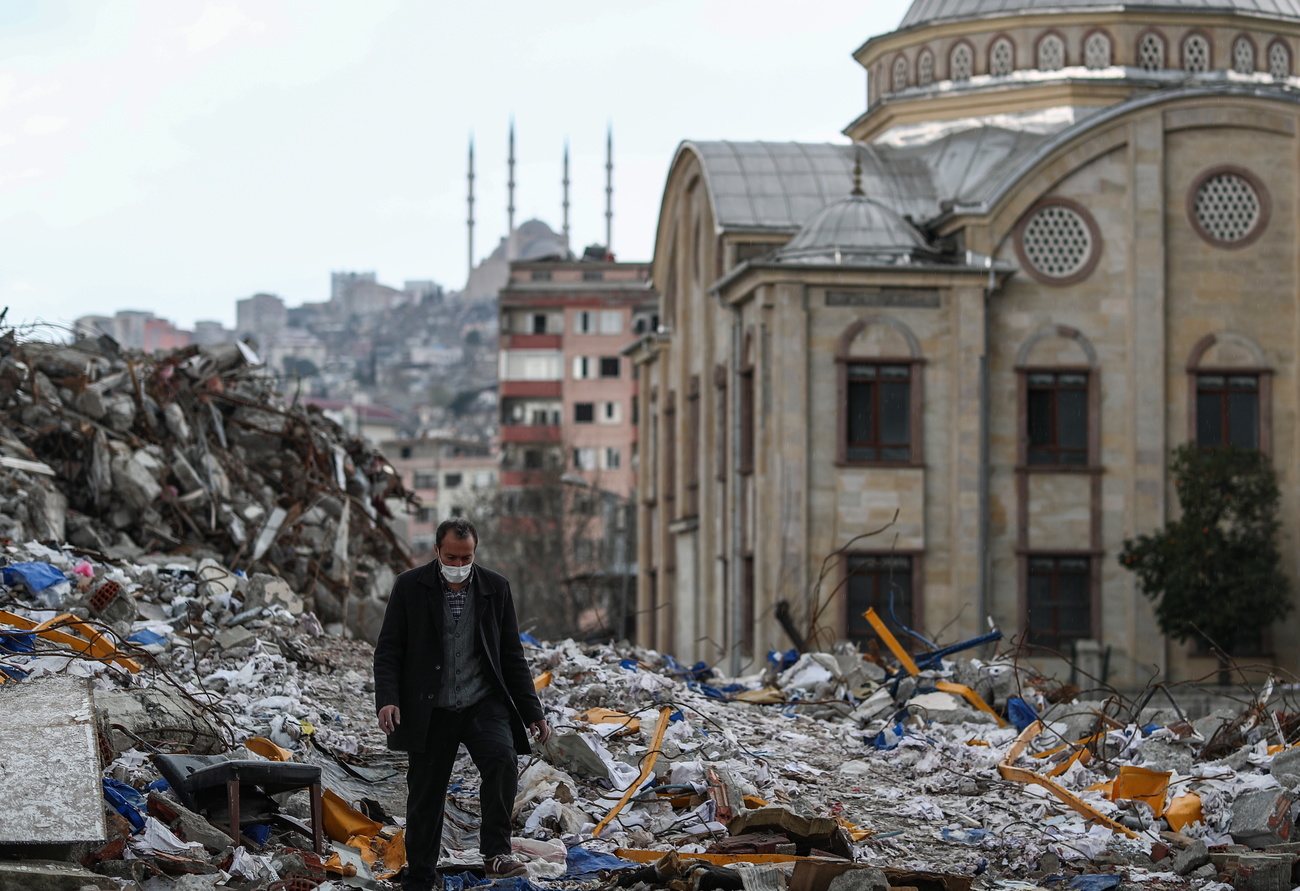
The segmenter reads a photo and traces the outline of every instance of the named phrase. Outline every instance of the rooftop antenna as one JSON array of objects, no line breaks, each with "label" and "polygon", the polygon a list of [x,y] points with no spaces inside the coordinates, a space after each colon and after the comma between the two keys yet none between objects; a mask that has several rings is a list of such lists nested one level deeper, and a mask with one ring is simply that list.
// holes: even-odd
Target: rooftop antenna
[{"label": "rooftop antenna", "polygon": [[605,190],[606,196],[605,225],[605,251],[607,256],[612,256],[612,172],[613,168],[612,157],[612,122],[607,127],[607,158],[605,167],[606,171],[606,185]]},{"label": "rooftop antenna", "polygon": [[570,247],[570,234],[569,211],[570,207],[569,192],[570,183],[569,170],[569,145],[566,137],[564,148],[562,185],[563,189],[563,199],[562,203],[563,217],[562,233],[566,250]]},{"label": "rooftop antenna", "polygon": [[475,201],[474,194],[474,182],[475,178],[474,167],[474,143],[473,134],[471,133],[469,142],[468,161],[468,172],[467,176],[468,184],[468,217],[467,221],[468,231],[468,258],[469,272],[472,273],[474,266],[474,205]]},{"label": "rooftop antenna", "polygon": [[511,116],[509,133],[508,170],[508,229],[507,260],[515,260],[515,228],[514,221],[515,203],[514,199],[515,191],[515,134],[513,117]]},{"label": "rooftop antenna", "polygon": [[860,146],[855,146],[855,164],[853,170],[853,188],[850,195],[857,196],[864,196],[864,192],[862,188],[862,177],[861,150]]}]

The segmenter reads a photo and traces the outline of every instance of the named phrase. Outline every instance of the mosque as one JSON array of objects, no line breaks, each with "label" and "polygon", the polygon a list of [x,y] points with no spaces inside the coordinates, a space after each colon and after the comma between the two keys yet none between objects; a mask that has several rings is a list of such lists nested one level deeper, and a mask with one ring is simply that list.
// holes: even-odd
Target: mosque
[{"label": "mosque", "polygon": [[[1271,455],[1282,491],[1282,552],[1287,575],[1297,578],[1300,290],[1297,244],[1300,0],[915,0],[896,30],[869,39],[853,53],[868,75],[867,108],[844,128],[845,143],[682,142],[671,165],[661,206],[651,277],[661,297],[660,330],[629,348],[639,378],[638,638],[643,645],[737,669],[793,641],[873,640],[861,613],[869,605],[937,644],[972,639],[995,623],[1007,638],[1033,645],[1049,671],[1077,669],[1121,688],[1210,675],[1216,664],[1203,646],[1164,639],[1148,602],[1117,558],[1125,539],[1159,528],[1179,510],[1167,463],[1177,445],[1232,443]],[[1238,650],[1238,658],[1298,670],[1294,614]]]}]

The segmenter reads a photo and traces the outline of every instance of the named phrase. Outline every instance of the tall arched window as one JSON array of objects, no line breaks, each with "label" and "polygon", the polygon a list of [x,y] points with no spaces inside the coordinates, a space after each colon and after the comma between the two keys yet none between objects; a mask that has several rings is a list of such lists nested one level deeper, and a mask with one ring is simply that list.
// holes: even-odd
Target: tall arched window
[{"label": "tall arched window", "polygon": [[908,64],[905,57],[900,56],[895,59],[893,66],[892,90],[896,92],[906,89],[908,86]]},{"label": "tall arched window", "polygon": [[962,42],[954,46],[950,53],[949,66],[949,76],[952,81],[964,81],[969,79],[973,72],[973,52],[969,44]]},{"label": "tall arched window", "polygon": [[1193,347],[1186,366],[1188,378],[1188,436],[1202,448],[1230,445],[1240,448],[1257,449],[1267,454],[1272,453],[1271,406],[1271,387],[1273,372],[1263,352],[1253,340],[1234,333],[1224,332],[1205,336]]},{"label": "tall arched window", "polygon": [[1058,34],[1050,33],[1041,38],[1037,47],[1037,69],[1044,71],[1056,71],[1065,67],[1065,57],[1066,53],[1064,40]]},{"label": "tall arched window", "polygon": [[886,316],[870,316],[851,324],[841,335],[836,355],[840,404],[836,459],[838,465],[915,465],[921,462],[921,397],[923,360],[921,356],[919,342],[908,327]]},{"label": "tall arched window", "polygon": [[1240,74],[1250,74],[1255,72],[1255,46],[1247,35],[1239,35],[1233,43],[1233,70]]},{"label": "tall arched window", "polygon": [[922,50],[918,57],[917,68],[917,81],[918,85],[923,87],[931,85],[934,79],[934,59],[933,54],[928,48]]},{"label": "tall arched window", "polygon": [[1010,39],[1006,37],[999,37],[991,44],[989,52],[989,74],[996,76],[1002,76],[1009,75],[1014,69],[1014,48]]},{"label": "tall arched window", "polygon": [[1140,38],[1137,50],[1137,57],[1138,67],[1147,71],[1157,71],[1165,68],[1165,39],[1158,33],[1150,30]]},{"label": "tall arched window", "polygon": [[1269,46],[1268,53],[1269,72],[1275,78],[1283,78],[1291,76],[1291,54],[1289,48],[1281,39],[1273,41]]},{"label": "tall arched window", "polygon": [[1097,31],[1088,36],[1084,45],[1084,64],[1089,69],[1095,70],[1109,67],[1112,63],[1112,46],[1110,38],[1105,32]]},{"label": "tall arched window", "polygon": [[1211,60],[1210,41],[1203,35],[1198,33],[1192,33],[1185,38],[1182,45],[1182,69],[1189,73],[1202,73],[1210,70]]}]

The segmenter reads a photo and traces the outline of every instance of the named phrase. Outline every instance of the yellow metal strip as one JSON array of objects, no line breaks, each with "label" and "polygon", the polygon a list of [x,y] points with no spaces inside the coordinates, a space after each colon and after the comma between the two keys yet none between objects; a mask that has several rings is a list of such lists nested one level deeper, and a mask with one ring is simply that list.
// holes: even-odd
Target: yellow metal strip
[{"label": "yellow metal strip", "polygon": [[1004,719],[993,710],[970,686],[940,680],[935,682],[936,689],[953,694],[962,696],[978,709],[989,714],[995,718],[999,727],[1006,727],[1007,725]]},{"label": "yellow metal strip", "polygon": [[919,669],[911,657],[885,625],[873,608],[869,608],[863,615],[872,626],[890,650],[908,672],[914,676],[919,674]]},{"label": "yellow metal strip", "polygon": [[[40,623],[0,609],[0,623],[8,624],[23,630],[35,631],[39,636],[52,642],[65,645],[80,653],[88,654],[103,661],[109,661],[120,665],[133,673],[138,673],[141,669],[140,665],[127,657],[118,654],[116,648],[92,628],[69,614]],[[49,626],[62,621],[74,629],[88,628],[94,635],[94,640],[86,640],[50,627]]]},{"label": "yellow metal strip", "polygon": [[550,685],[553,679],[551,672],[545,671],[533,680],[535,692],[541,689]]},{"label": "yellow metal strip", "polygon": [[608,824],[612,821],[651,774],[662,743],[673,708],[665,706],[660,711],[650,749],[645,758],[640,776],[627,789],[619,801],[605,818],[596,825],[592,832],[592,838],[598,837]]},{"label": "yellow metal strip", "polygon": [[1030,770],[1014,766],[1014,762],[1018,759],[1028,745],[1044,728],[1042,721],[1035,721],[1022,732],[998,766],[999,773],[1003,778],[1018,782],[1038,785],[1047,789],[1061,801],[1087,818],[1098,822],[1115,832],[1123,834],[1131,838],[1138,838],[1137,834],[1121,824],[1102,814],[1072,793],[1050,780]]}]

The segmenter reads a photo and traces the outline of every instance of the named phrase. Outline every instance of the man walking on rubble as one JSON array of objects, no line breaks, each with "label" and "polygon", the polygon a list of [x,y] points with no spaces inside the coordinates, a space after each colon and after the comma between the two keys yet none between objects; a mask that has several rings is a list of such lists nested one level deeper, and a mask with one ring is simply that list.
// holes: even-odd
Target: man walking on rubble
[{"label": "man walking on rubble", "polygon": [[446,790],[460,744],[464,743],[481,775],[481,810],[480,847],[489,879],[524,875],[525,864],[511,857],[510,824],[517,783],[516,754],[529,754],[528,731],[544,744],[550,733],[523,654],[509,581],[500,574],[473,563],[479,534],[467,518],[443,520],[435,532],[435,560],[401,574],[394,584],[374,653],[375,696],[379,727],[388,735],[389,749],[409,751],[405,891],[430,891],[439,884],[436,869],[441,841]]}]

